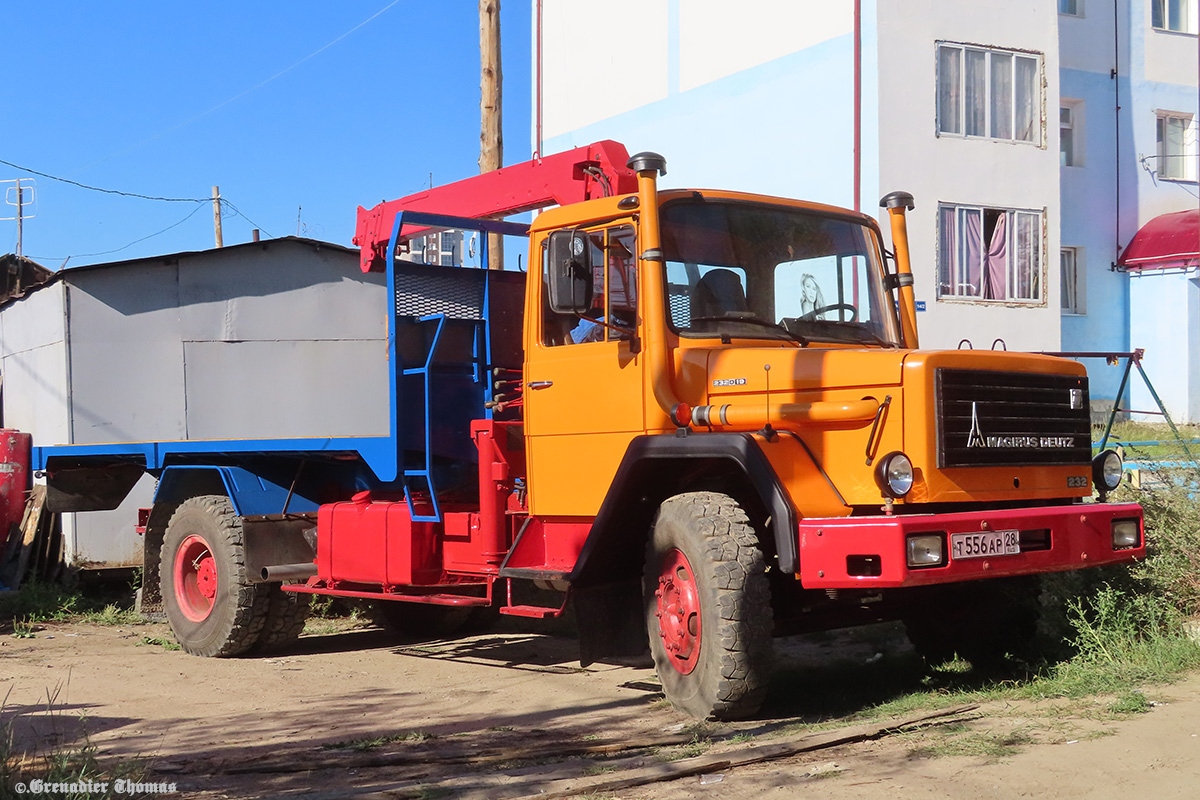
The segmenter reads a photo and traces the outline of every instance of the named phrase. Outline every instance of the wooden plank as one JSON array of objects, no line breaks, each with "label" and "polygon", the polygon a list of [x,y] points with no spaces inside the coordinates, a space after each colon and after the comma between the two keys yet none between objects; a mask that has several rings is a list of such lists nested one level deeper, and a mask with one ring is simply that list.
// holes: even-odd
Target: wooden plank
[{"label": "wooden plank", "polygon": [[17,561],[15,572],[12,577],[12,582],[8,584],[11,589],[18,589],[23,581],[26,573],[38,531],[41,526],[46,495],[45,485],[35,485],[31,491],[22,525],[22,546]]},{"label": "wooden plank", "polygon": [[422,797],[441,790],[463,800],[545,800],[602,793],[723,770],[883,736],[901,731],[952,720],[978,708],[976,703],[884,722],[806,735],[793,740],[765,745],[751,745],[729,752],[716,753],[592,778],[534,779],[506,785],[492,782],[469,784],[453,781],[429,782],[411,779],[336,793],[319,792],[300,795],[305,800],[332,800],[352,797],[358,800],[404,800]]},{"label": "wooden plank", "polygon": [[768,745],[751,745],[739,751],[701,756],[635,770],[621,775],[579,780],[560,780],[534,787],[522,786],[523,795],[510,794],[500,787],[490,796],[497,798],[538,798],[542,800],[623,789],[777,759],[877,737],[942,718],[960,715],[978,708],[977,703],[915,716],[882,724],[872,724],[805,736],[791,741]]},{"label": "wooden plank", "polygon": [[412,764],[419,765],[467,763],[473,766],[528,760],[604,755],[622,752],[688,744],[694,739],[690,734],[673,734],[661,736],[632,738],[625,740],[570,742],[552,742],[519,746],[486,747],[480,748],[468,747],[404,749],[398,752],[360,753],[339,753],[319,756],[305,755],[301,760],[295,757],[276,760],[259,759],[252,763],[224,766],[219,771],[223,774],[241,774],[302,772],[318,769],[362,769],[401,766]]}]

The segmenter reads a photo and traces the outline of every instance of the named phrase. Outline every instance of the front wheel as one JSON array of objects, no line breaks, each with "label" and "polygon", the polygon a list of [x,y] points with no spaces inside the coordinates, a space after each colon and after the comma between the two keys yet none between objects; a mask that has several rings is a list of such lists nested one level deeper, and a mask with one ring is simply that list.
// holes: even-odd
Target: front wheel
[{"label": "front wheel", "polygon": [[741,719],[756,713],[767,691],[773,655],[771,604],[764,557],[746,514],[732,498],[719,493],[697,492],[675,496],[661,504],[647,548],[643,579],[645,613],[652,655],[667,699],[679,710],[701,719]]},{"label": "front wheel", "polygon": [[263,629],[267,608],[267,585],[251,583],[245,564],[242,522],[227,497],[213,495],[189,498],[179,505],[167,525],[160,560],[160,579],[167,617],[181,647],[188,653],[209,657],[226,657],[243,653],[256,643]]}]

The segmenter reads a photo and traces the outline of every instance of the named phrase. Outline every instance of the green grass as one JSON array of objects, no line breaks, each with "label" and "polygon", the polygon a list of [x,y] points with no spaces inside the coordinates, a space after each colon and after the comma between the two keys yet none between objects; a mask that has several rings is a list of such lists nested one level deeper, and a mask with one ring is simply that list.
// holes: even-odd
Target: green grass
[{"label": "green grass", "polygon": [[143,635],[138,643],[140,645],[147,645],[158,646],[169,651],[178,651],[182,649],[180,645],[175,640],[162,637],[152,637],[147,635]]},{"label": "green grass", "polygon": [[[33,712],[19,712],[9,715],[0,729],[0,800],[13,800],[37,795],[27,793],[31,781],[72,784],[88,782],[108,784],[103,791],[41,795],[73,800],[147,797],[146,793],[133,793],[117,790],[116,781],[121,780],[136,783],[150,781],[150,763],[144,759],[103,759],[84,731],[78,741],[65,741],[65,729],[83,727],[68,723],[60,711],[58,700],[59,688],[47,694],[45,707]],[[16,723],[28,713],[36,713],[51,720],[51,728],[57,732],[51,735],[49,742],[39,741],[32,744],[19,744],[15,731]],[[4,702],[0,702],[0,716],[5,716],[7,701],[6,697]]]},{"label": "green grass", "polygon": [[[1157,458],[1174,455],[1183,455],[1185,448],[1194,455],[1200,455],[1200,444],[1191,441],[1200,438],[1200,425],[1176,425],[1179,439],[1165,422],[1159,423],[1125,421],[1114,423],[1106,447],[1126,446],[1132,442],[1163,442],[1158,445],[1137,445],[1129,448],[1131,452],[1142,457]],[[1104,429],[1102,425],[1092,427],[1092,440],[1097,443],[1102,439]]]},{"label": "green grass", "polygon": [[965,756],[994,761],[1013,756],[1036,740],[1027,730],[1017,730],[1002,732],[975,730],[965,725],[947,725],[938,729],[935,737],[926,737],[926,742],[909,750],[911,756],[927,758],[951,756]]},{"label": "green grass", "polygon": [[5,626],[16,627],[18,623],[79,622],[110,626],[134,625],[143,622],[141,616],[132,610],[129,603],[115,603],[111,601],[111,591],[97,591],[92,594],[71,591],[60,585],[35,582],[30,582],[22,585],[18,591],[0,596],[0,630]]}]

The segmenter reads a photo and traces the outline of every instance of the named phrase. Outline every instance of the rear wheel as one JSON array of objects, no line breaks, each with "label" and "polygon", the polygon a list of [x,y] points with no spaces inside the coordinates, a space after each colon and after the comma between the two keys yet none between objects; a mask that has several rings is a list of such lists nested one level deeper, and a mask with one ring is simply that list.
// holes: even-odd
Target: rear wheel
[{"label": "rear wheel", "polygon": [[652,655],[667,699],[679,710],[701,719],[738,719],[752,715],[759,709],[768,687],[773,654],[771,605],[764,557],[745,513],[732,498],[719,493],[697,492],[673,497],[661,504],[647,549],[643,580],[645,614]]},{"label": "rear wheel", "polygon": [[267,609],[267,585],[251,583],[245,564],[242,522],[226,496],[211,495],[189,498],[179,505],[167,525],[160,560],[160,580],[168,619],[180,645],[187,653],[209,657],[224,657],[240,654],[253,646],[262,632]]},{"label": "rear wheel", "polygon": [[281,585],[271,585],[268,591],[264,624],[260,635],[254,646],[255,652],[269,652],[281,649],[298,639],[304,629],[309,613],[311,595],[283,590]]}]

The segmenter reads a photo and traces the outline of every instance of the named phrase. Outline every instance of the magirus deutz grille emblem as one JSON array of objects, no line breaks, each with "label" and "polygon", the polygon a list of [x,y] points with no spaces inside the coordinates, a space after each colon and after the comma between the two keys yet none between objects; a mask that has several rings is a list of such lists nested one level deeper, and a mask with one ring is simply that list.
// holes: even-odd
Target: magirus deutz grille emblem
[{"label": "magirus deutz grille emblem", "polygon": [[1022,448],[1039,449],[1070,448],[1074,446],[1074,438],[1069,436],[1008,435],[1000,436],[985,436],[980,425],[977,406],[977,402],[971,401],[971,426],[967,436],[967,448]]}]

